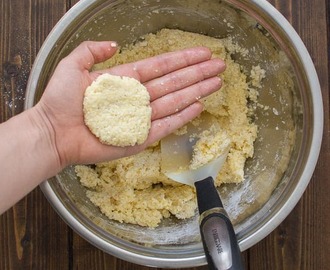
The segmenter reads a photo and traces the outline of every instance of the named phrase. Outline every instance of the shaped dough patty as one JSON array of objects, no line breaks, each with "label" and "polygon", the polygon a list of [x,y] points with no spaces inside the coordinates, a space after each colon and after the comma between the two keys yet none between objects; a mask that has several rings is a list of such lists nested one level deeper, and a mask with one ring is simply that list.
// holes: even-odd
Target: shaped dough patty
[{"label": "shaped dough patty", "polygon": [[151,123],[151,116],[150,97],[146,88],[138,81],[133,78],[102,74],[86,89],[83,103],[84,119],[85,123],[91,131],[102,143],[117,146],[132,146],[136,144],[142,144],[147,139]]}]

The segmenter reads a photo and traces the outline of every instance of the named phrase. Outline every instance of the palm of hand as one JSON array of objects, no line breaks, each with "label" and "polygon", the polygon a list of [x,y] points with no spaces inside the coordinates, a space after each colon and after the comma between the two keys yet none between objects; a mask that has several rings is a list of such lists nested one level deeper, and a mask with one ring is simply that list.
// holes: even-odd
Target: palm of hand
[{"label": "palm of hand", "polygon": [[[55,142],[62,167],[70,164],[83,163],[94,163],[117,158],[136,153],[180,127],[198,115],[202,110],[202,106],[197,100],[212,93],[220,88],[220,80],[216,75],[223,71],[225,67],[223,62],[218,59],[210,60],[211,54],[207,48],[196,48],[162,55],[135,63],[118,66],[101,72],[89,72],[90,68],[96,63],[106,60],[114,54],[116,49],[111,42],[85,42],[78,47],[67,57],[60,62],[51,79],[38,105],[47,116],[53,128]],[[117,147],[103,145],[89,130],[84,123],[83,114],[83,98],[85,89],[103,72],[124,76],[130,76],[142,82],[147,88],[151,97],[152,117],[152,124],[147,141],[142,145],[130,147]]]}]

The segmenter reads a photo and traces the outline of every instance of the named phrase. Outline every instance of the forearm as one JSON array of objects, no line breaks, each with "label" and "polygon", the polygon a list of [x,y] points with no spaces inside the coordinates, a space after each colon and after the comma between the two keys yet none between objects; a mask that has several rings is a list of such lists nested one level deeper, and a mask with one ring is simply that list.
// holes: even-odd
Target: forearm
[{"label": "forearm", "polygon": [[2,169],[0,177],[0,214],[6,210],[32,190],[44,180],[56,174],[61,168],[55,145],[51,126],[45,117],[40,113],[39,109],[36,107],[12,118],[4,123],[0,124],[0,162]]}]

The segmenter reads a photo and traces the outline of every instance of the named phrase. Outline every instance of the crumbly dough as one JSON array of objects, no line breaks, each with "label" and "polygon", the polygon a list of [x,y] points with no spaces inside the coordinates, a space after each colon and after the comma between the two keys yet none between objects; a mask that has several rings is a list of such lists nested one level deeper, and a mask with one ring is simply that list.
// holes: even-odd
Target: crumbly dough
[{"label": "crumbly dough", "polygon": [[[257,136],[257,126],[249,119],[252,114],[251,109],[255,106],[249,106],[248,100],[256,100],[256,92],[261,82],[256,80],[263,78],[265,74],[257,75],[258,69],[254,67],[253,74],[253,86],[250,81],[251,70],[244,74],[241,67],[231,57],[231,51],[246,51],[242,49],[238,50],[237,45],[232,43],[230,39],[218,39],[198,34],[176,30],[163,29],[155,34],[149,34],[143,37],[140,42],[128,46],[108,61],[94,68],[100,69],[138,60],[167,52],[195,46],[205,46],[211,49],[213,56],[224,59],[227,67],[225,72],[221,74],[223,85],[221,90],[202,100],[205,110],[216,118],[221,130],[217,136],[224,138],[230,147],[227,159],[215,182],[218,187],[224,183],[238,183],[244,180],[244,165],[247,158],[252,157],[254,149],[253,143]],[[171,216],[181,219],[190,217],[194,215],[197,207],[195,191],[192,187],[177,183],[167,178],[161,171],[161,156],[159,143],[156,144],[137,155],[95,165],[95,168],[84,166],[76,166],[76,172],[81,182],[87,189],[87,195],[94,204],[98,206],[103,213],[111,219],[143,226],[156,227],[162,219]],[[223,140],[215,140],[212,142],[222,144]],[[185,132],[185,127],[176,132]],[[250,97],[251,92],[254,96]]]},{"label": "crumbly dough", "polygon": [[91,131],[102,143],[117,146],[132,146],[136,144],[142,144],[147,139],[151,123],[151,116],[150,97],[146,88],[138,81],[133,78],[110,75],[111,74],[102,74],[86,89],[83,103],[84,117],[85,123]]},{"label": "crumbly dough", "polygon": [[189,169],[193,170],[197,169],[206,164],[207,164],[222,155],[226,155],[231,142],[226,131],[221,129],[219,125],[212,124],[210,128],[204,130],[198,135],[198,139],[193,147],[193,155],[189,165]]}]

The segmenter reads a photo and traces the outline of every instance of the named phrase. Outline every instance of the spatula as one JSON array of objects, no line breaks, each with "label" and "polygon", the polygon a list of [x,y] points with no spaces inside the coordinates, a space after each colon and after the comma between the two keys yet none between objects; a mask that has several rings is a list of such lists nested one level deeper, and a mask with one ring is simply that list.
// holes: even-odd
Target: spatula
[{"label": "spatula", "polygon": [[200,231],[204,249],[208,263],[210,269],[244,269],[242,263],[241,254],[233,226],[224,208],[214,184],[214,180],[219,172],[227,157],[228,153],[228,148],[206,164],[196,169],[190,169],[191,161],[193,157],[194,147],[199,138],[201,133],[205,130],[210,129],[212,125],[218,124],[212,116],[208,114],[203,114],[198,122],[188,123],[186,132],[169,135],[161,141],[162,171],[172,180],[188,185],[195,186],[200,217]]}]

